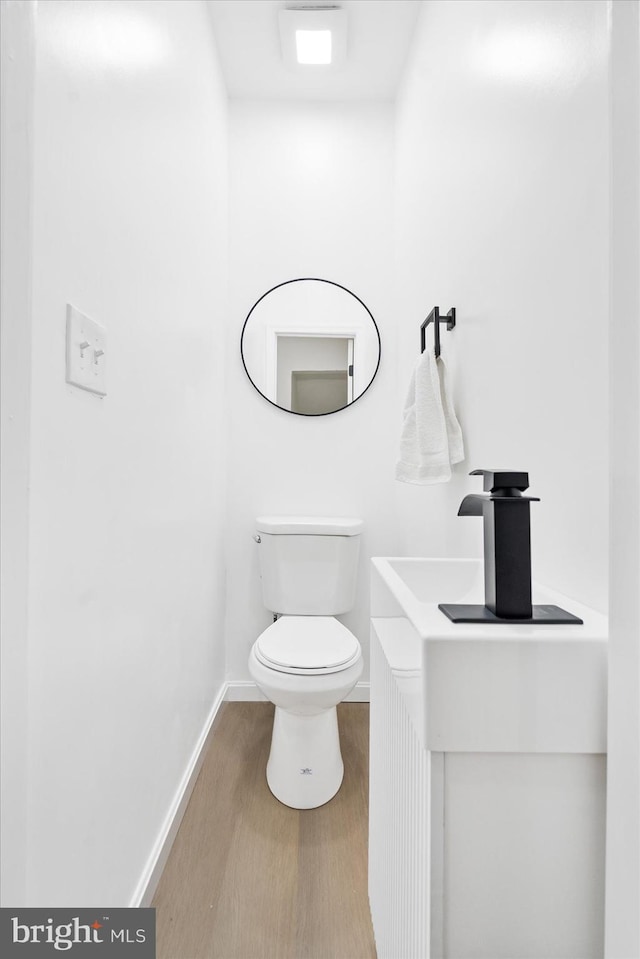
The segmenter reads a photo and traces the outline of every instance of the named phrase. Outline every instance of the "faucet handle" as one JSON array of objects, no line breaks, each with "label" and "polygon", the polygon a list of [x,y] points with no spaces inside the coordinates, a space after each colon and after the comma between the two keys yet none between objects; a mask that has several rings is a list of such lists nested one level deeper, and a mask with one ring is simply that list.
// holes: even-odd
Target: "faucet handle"
[{"label": "faucet handle", "polygon": [[485,492],[493,492],[504,489],[516,489],[522,492],[529,488],[529,480],[528,473],[523,471],[507,470],[485,470],[479,469],[471,472],[469,475],[482,475],[484,479],[483,482],[483,488]]}]

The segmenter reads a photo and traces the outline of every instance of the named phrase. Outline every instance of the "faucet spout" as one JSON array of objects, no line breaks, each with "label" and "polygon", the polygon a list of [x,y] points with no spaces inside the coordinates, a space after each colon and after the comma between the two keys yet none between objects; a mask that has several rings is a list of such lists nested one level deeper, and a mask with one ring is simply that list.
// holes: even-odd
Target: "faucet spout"
[{"label": "faucet spout", "polygon": [[485,504],[490,501],[490,496],[479,494],[467,494],[459,505],[458,516],[482,516]]}]

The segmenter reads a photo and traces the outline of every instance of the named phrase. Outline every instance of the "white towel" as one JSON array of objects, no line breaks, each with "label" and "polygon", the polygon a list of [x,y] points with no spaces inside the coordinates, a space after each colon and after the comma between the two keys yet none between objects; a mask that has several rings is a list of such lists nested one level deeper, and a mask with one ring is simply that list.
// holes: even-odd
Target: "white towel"
[{"label": "white towel", "polygon": [[451,477],[451,465],[464,460],[464,447],[461,429],[456,416],[450,394],[451,390],[447,366],[442,356],[436,358],[432,350],[426,350],[421,356],[411,378],[404,410],[404,417],[400,442],[400,454],[395,473],[396,479],[401,482],[425,485],[447,482]]}]

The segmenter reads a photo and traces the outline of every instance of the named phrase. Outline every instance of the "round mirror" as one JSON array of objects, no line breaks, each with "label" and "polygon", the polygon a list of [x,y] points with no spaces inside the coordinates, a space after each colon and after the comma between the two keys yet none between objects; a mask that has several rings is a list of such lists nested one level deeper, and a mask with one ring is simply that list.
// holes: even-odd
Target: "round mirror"
[{"label": "round mirror", "polygon": [[380,338],[378,328],[368,308],[355,294],[335,282],[317,278],[301,278],[284,282],[267,291],[253,306],[244,323],[241,340],[241,353],[246,372],[254,387],[270,402],[281,409],[301,415],[315,416],[335,412],[351,404],[367,390],[376,374],[380,360]]}]

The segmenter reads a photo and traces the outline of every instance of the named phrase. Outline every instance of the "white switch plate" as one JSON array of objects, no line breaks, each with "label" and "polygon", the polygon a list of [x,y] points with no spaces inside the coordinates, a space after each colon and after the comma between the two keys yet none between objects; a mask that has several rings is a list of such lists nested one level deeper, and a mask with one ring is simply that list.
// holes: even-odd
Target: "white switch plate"
[{"label": "white switch plate", "polygon": [[66,379],[67,383],[102,396],[106,396],[106,332],[104,328],[67,303],[66,358]]}]

